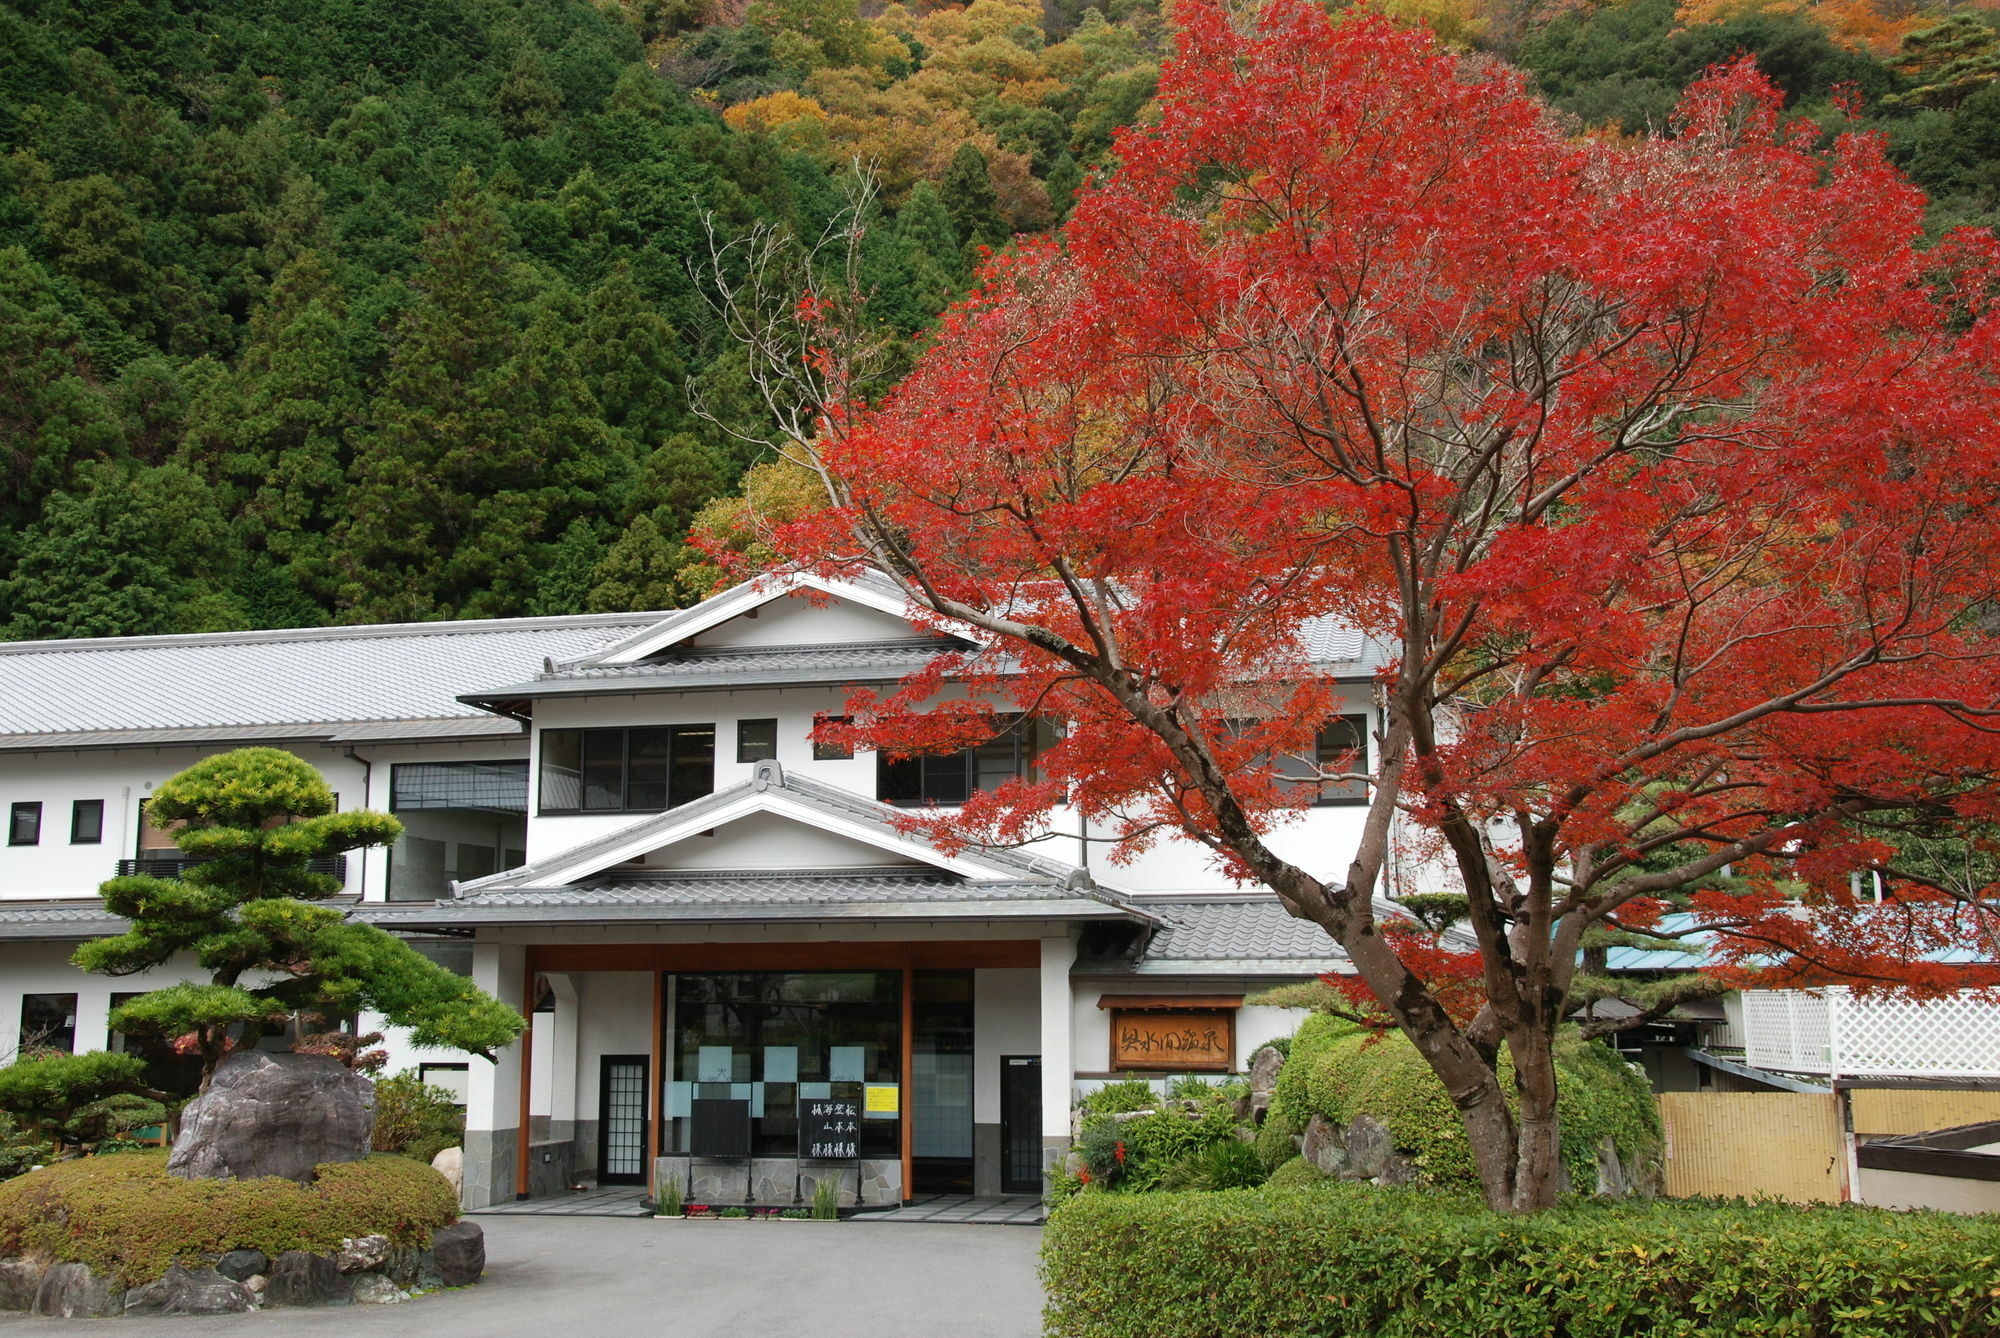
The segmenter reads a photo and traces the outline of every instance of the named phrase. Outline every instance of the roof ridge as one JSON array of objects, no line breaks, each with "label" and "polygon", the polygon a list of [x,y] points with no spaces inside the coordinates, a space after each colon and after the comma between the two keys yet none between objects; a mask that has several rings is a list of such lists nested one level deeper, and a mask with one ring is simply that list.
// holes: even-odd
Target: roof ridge
[{"label": "roof ridge", "polygon": [[137,650],[176,646],[214,646],[328,640],[348,640],[576,628],[652,625],[665,615],[654,613],[564,614],[514,617],[244,630],[198,633],[174,633],[119,637],[99,637],[0,642],[0,655],[116,650]]}]

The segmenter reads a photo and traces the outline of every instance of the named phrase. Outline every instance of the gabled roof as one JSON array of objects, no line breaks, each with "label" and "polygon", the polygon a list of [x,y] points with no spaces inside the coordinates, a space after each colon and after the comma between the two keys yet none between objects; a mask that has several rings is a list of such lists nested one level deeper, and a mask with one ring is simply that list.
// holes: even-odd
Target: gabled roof
[{"label": "gabled roof", "polygon": [[1136,898],[1135,903],[1158,921],[1150,930],[1108,926],[1092,931],[1081,945],[1073,973],[1080,976],[1209,976],[1292,979],[1351,970],[1346,954],[1320,926],[1294,917],[1269,893],[1244,893],[1211,897]]},{"label": "gabled roof", "polygon": [[909,603],[899,587],[885,577],[872,572],[841,580],[829,580],[804,571],[765,575],[731,587],[691,607],[669,615],[627,637],[555,666],[562,670],[591,668],[602,665],[634,664],[793,593],[808,592],[831,599],[845,600],[901,619],[909,613]]},{"label": "gabled roof", "polygon": [[658,612],[76,640],[0,643],[0,749],[95,747],[186,742],[287,741],[367,742],[387,739],[513,736],[520,728],[457,700],[471,675],[523,676],[551,660],[582,655],[661,621]]}]

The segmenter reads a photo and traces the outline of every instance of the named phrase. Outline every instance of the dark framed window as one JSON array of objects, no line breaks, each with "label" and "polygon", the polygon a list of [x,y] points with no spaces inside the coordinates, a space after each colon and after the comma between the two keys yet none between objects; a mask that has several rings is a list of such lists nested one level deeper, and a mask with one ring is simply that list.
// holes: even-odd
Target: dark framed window
[{"label": "dark framed window", "polygon": [[78,995],[74,993],[36,993],[23,995],[19,1046],[23,1051],[41,1049],[70,1052],[75,1050]]},{"label": "dark framed window", "polygon": [[623,729],[543,731],[541,738],[540,807],[543,814],[606,812],[656,812],[675,807],[713,792],[716,733],[714,725],[681,725]]},{"label": "dark framed window", "polygon": [[11,806],[8,844],[14,846],[32,846],[39,844],[43,804],[39,801],[16,801]]},{"label": "dark framed window", "polygon": [[740,719],[737,726],[736,760],[739,764],[775,760],[777,756],[777,719]]},{"label": "dark framed window", "polygon": [[1356,714],[1336,717],[1328,721],[1319,732],[1310,766],[1303,757],[1287,756],[1279,760],[1278,771],[1290,784],[1317,785],[1314,806],[1334,806],[1364,804],[1369,799],[1367,782],[1359,780],[1319,782],[1314,779],[1316,773],[1367,770],[1369,758],[1367,716]]},{"label": "dark framed window", "polygon": [[71,844],[101,844],[103,835],[104,801],[100,799],[75,800],[72,809],[72,819],[70,837]]},{"label": "dark framed window", "polygon": [[893,760],[885,753],[878,754],[878,799],[899,806],[963,804],[974,792],[992,791],[1010,779],[1031,777],[1039,748],[1041,727],[1028,717],[1007,716],[1001,730],[987,743],[949,754],[923,755]]},{"label": "dark framed window", "polygon": [[[817,761],[836,760],[850,760],[853,756],[852,746],[820,741],[815,739],[812,745],[812,758]],[[849,718],[845,716],[818,716],[814,724],[830,724],[843,725],[847,723]]]}]

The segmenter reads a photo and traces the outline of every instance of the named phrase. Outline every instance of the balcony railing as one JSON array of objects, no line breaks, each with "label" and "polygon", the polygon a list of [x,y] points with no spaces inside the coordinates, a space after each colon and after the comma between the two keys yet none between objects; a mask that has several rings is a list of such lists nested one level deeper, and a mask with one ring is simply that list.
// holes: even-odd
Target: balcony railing
[{"label": "balcony railing", "polygon": [[[175,855],[166,855],[117,860],[116,865],[117,876],[140,875],[161,878],[177,878],[205,860]],[[344,856],[330,856],[309,861],[307,867],[311,873],[330,875],[345,883],[347,862]]]},{"label": "balcony railing", "polygon": [[1844,987],[1819,990],[1746,991],[1743,996],[1743,1028],[1746,1062],[1759,1068],[1835,1078],[1890,1077],[1954,1079],[2000,1078],[2000,1005],[1970,990],[1929,1000],[1857,996]]}]

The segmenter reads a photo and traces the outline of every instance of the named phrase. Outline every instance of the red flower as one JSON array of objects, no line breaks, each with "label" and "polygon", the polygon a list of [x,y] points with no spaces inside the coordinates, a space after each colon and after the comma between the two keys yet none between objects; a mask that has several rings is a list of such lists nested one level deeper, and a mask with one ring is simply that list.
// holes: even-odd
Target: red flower
[{"label": "red flower", "polygon": [[1126,1145],[1121,1139],[1115,1143],[1115,1159],[1121,1166],[1126,1158]]}]

